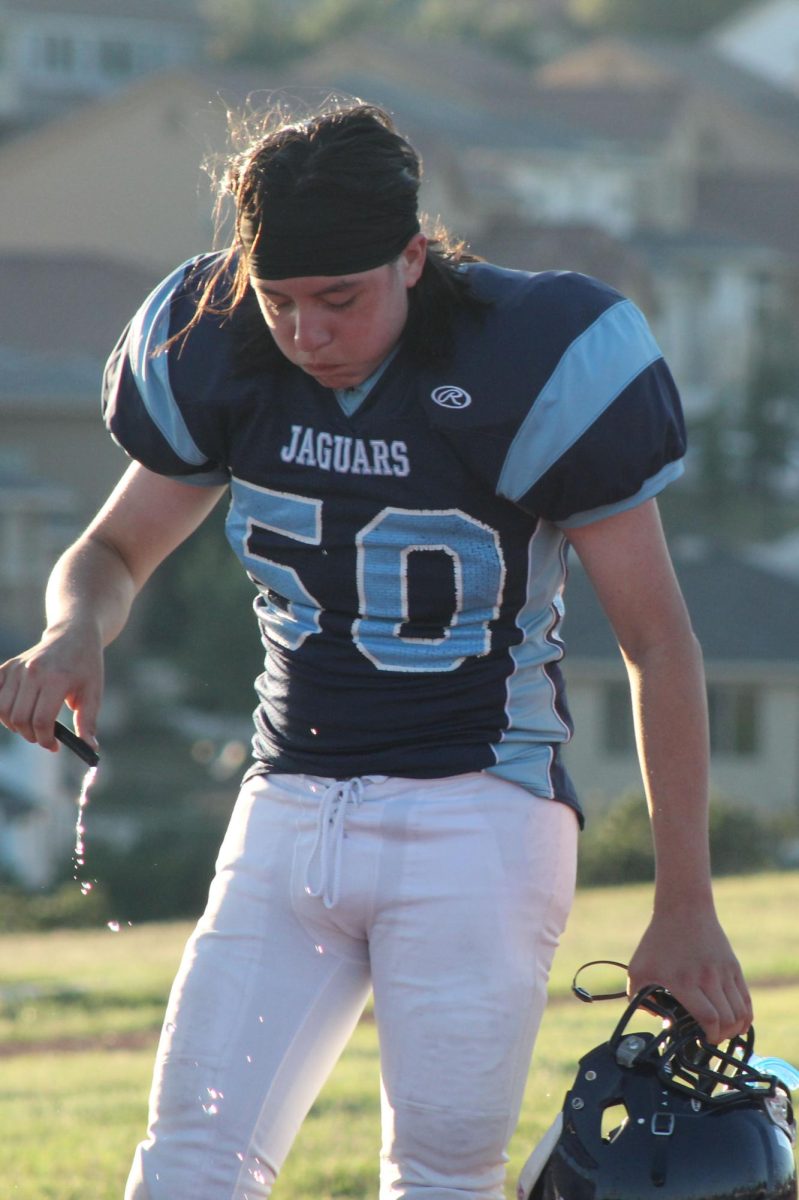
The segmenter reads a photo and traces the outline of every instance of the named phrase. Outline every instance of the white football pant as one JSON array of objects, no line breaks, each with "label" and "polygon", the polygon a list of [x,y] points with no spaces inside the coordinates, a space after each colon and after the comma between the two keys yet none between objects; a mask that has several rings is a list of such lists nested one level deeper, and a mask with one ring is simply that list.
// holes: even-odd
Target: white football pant
[{"label": "white football pant", "polygon": [[578,824],[573,811],[483,772],[432,780],[369,777],[341,782],[289,774],[255,778],[244,785],[221,849],[207,909],[188,945],[170,997],[156,1062],[148,1137],[137,1149],[124,1200],[264,1200],[305,1117],[361,1016],[371,988],[380,1043],[383,1128],[379,1200],[502,1200],[508,1142],[517,1122],[535,1037],[544,1011],[549,968],[572,901]]}]

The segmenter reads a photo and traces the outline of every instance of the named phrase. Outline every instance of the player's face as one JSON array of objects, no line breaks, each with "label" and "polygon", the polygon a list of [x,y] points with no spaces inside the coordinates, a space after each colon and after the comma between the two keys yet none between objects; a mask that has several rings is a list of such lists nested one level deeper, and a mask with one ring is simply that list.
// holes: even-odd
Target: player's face
[{"label": "player's face", "polygon": [[340,276],[306,276],[272,281],[251,277],[251,282],[265,321],[279,349],[288,359],[327,388],[345,388],[355,386],[373,373],[399,340],[407,318],[409,289],[419,280],[425,261],[426,239],[419,233],[409,242],[397,261],[363,272]]}]

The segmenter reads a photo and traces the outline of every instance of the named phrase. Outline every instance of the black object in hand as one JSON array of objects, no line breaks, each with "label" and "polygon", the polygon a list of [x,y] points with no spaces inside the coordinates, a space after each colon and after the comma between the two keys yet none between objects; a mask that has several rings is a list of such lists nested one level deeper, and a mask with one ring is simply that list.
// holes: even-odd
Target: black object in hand
[{"label": "black object in hand", "polygon": [[99,762],[99,754],[84,740],[60,722],[56,720],[54,730],[55,738],[72,751],[90,767],[95,767]]}]

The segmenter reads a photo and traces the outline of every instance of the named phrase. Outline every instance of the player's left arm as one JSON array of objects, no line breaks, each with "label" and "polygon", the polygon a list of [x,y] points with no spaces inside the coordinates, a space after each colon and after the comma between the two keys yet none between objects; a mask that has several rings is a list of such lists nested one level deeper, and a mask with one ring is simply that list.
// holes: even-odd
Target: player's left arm
[{"label": "player's left arm", "polygon": [[657,868],[652,919],[631,961],[629,984],[631,992],[653,982],[667,987],[694,1016],[714,1043],[747,1029],[752,1020],[751,1002],[741,969],[714,911],[708,838],[708,799],[709,743],[705,684],[702,657],[666,546],[655,500],[569,531],[569,539],[585,567],[618,640],[630,681],[638,751],[652,826]]}]

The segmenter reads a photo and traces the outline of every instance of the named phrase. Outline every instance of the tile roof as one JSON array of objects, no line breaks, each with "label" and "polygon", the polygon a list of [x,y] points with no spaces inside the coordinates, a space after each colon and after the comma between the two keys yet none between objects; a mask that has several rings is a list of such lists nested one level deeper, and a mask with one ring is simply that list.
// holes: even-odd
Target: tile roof
[{"label": "tile roof", "polygon": [[492,220],[470,239],[470,247],[476,253],[501,266],[530,271],[564,270],[575,271],[596,277],[632,296],[645,308],[650,308],[654,301],[650,272],[644,258],[631,245],[592,225],[561,223],[554,225],[528,223],[516,218],[508,217]]},{"label": "tile roof", "polygon": [[43,351],[106,358],[131,315],[159,279],[160,273],[136,268],[113,260],[85,254],[38,254],[0,250],[0,275],[4,283],[0,295],[0,346],[20,351]]},{"label": "tile roof", "polygon": [[685,90],[677,86],[655,87],[646,91],[613,85],[584,88],[535,88],[532,93],[533,103],[562,123],[573,122],[596,137],[618,142],[659,143],[665,140],[680,119],[685,103]]},{"label": "tile roof", "polygon": [[58,402],[81,411],[89,404],[96,405],[103,366],[129,318],[159,279],[160,272],[143,270],[111,260],[82,254],[39,254],[0,251],[0,275],[4,282],[0,295],[0,410],[25,398],[29,404]]},{"label": "tile roof", "polygon": [[[681,545],[675,538],[672,548],[675,567],[707,665],[753,662],[799,668],[799,581],[747,561],[742,552],[736,554],[719,547]],[[563,630],[568,659],[619,659],[618,649],[586,574],[572,555],[572,568],[566,590],[566,615]]]},{"label": "tile roof", "polygon": [[619,136],[653,136],[677,117],[686,96],[711,93],[731,105],[745,111],[799,143],[799,97],[728,61],[703,44],[670,39],[601,38],[580,49],[567,53],[540,69],[535,76],[536,92],[551,94],[553,109],[564,117],[584,115],[591,128],[609,129],[615,120]]},{"label": "tile roof", "polygon": [[697,177],[694,220],[697,230],[719,230],[735,236],[761,242],[795,258],[799,255],[799,159],[796,172],[782,175],[740,171],[704,172]]}]

